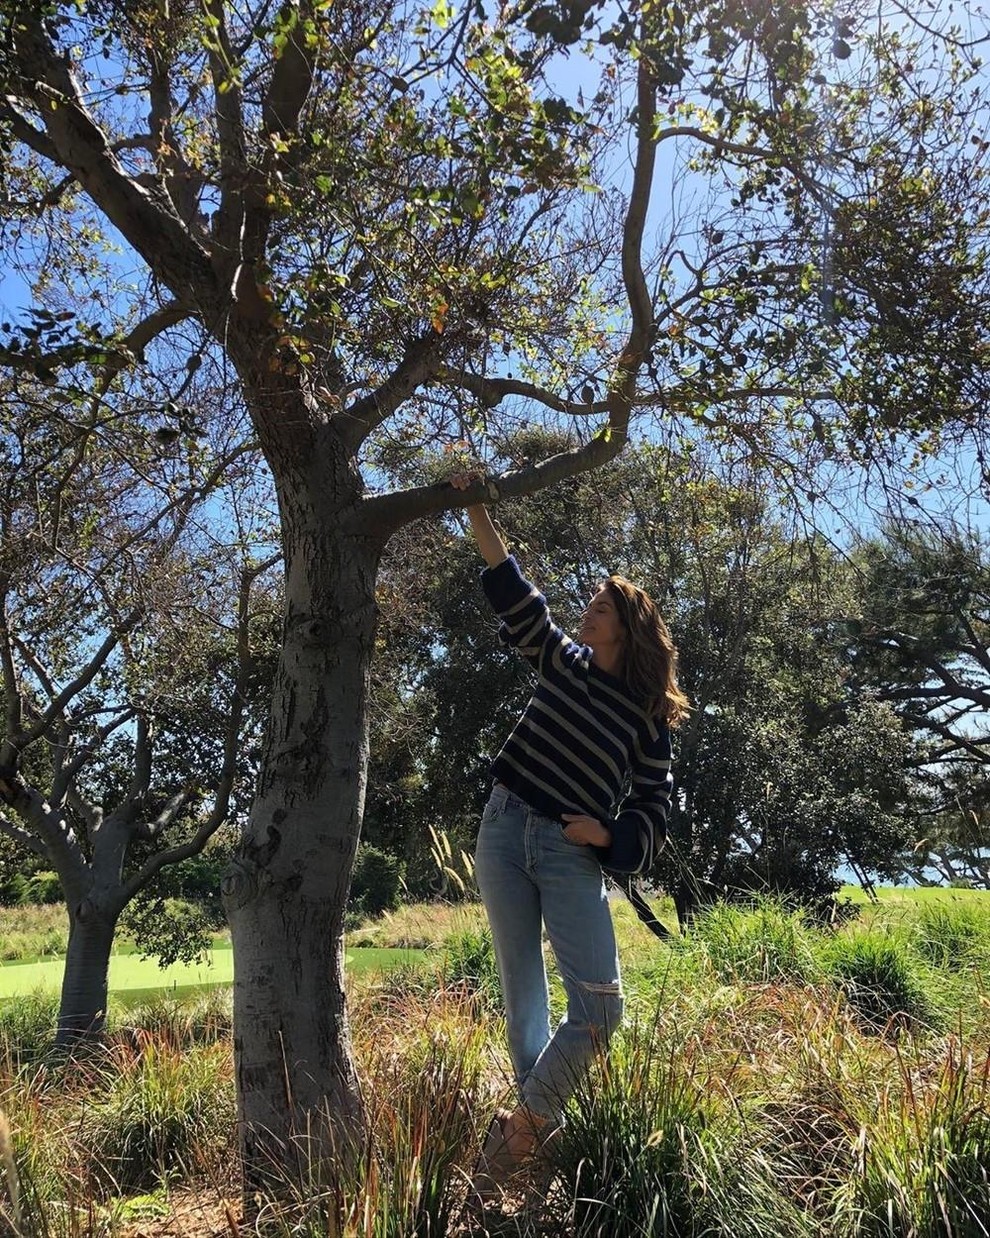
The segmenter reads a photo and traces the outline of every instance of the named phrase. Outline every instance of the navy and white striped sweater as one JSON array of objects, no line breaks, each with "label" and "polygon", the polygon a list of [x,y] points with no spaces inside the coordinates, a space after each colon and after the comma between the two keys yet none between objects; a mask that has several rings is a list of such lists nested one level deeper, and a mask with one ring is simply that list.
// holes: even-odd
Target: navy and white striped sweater
[{"label": "navy and white striped sweater", "polygon": [[[646,872],[666,837],[666,822],[672,790],[670,731],[662,717],[651,717],[634,701],[621,681],[596,667],[591,659],[592,650],[571,640],[552,622],[544,596],[524,578],[512,556],[481,574],[486,597],[502,621],[500,636],[519,650],[538,671],[538,685],[524,713],[492,764],[493,777],[538,811],[560,820],[562,813],[583,813],[601,820],[613,837],[610,847],[594,848],[603,865],[622,873]],[[617,804],[629,778],[631,791]]]}]

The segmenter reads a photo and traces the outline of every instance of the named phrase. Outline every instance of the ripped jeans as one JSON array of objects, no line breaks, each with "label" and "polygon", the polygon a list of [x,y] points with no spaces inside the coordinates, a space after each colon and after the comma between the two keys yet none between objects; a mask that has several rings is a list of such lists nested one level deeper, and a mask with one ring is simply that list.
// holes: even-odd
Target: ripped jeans
[{"label": "ripped jeans", "polygon": [[[563,1107],[596,1053],[604,1049],[622,1017],[620,974],[614,932],[600,865],[591,848],[566,840],[559,822],[537,812],[501,785],[496,785],[484,811],[475,856],[477,878],[492,931],[506,1011],[508,1045],[522,1103],[538,1114],[559,1122]],[[542,946],[541,921],[545,923],[567,995],[567,1013],[551,1036],[547,981]]]}]

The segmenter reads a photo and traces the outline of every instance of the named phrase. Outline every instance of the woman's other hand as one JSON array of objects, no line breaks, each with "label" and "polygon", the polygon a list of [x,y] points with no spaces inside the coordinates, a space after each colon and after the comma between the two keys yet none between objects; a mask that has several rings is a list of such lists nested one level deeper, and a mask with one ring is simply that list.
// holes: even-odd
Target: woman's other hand
[{"label": "woman's other hand", "polygon": [[611,845],[611,833],[599,820],[583,814],[562,814],[562,820],[566,823],[563,829],[564,836],[573,843],[605,847]]}]

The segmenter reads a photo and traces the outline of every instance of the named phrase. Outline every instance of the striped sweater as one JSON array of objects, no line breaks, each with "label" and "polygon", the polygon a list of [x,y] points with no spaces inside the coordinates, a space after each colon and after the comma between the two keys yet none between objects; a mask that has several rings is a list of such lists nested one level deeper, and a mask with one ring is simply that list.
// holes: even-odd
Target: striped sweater
[{"label": "striped sweater", "polygon": [[524,578],[512,556],[481,574],[486,596],[502,622],[500,637],[517,648],[538,671],[538,684],[521,718],[493,762],[492,775],[536,810],[559,820],[562,813],[581,813],[600,819],[613,836],[610,847],[594,849],[604,866],[624,874],[648,871],[666,835],[666,822],[672,788],[670,731],[662,718],[648,716],[620,680],[598,668],[591,660],[592,650],[569,639],[552,621],[543,595]]}]

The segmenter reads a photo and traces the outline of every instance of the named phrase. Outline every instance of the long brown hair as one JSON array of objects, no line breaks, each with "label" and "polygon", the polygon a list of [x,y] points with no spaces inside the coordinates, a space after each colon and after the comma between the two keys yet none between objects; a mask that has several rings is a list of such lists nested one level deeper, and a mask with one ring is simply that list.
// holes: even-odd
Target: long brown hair
[{"label": "long brown hair", "polygon": [[649,715],[661,715],[670,727],[675,727],[686,717],[690,707],[688,699],[677,684],[678,654],[667,626],[653,601],[644,591],[621,576],[612,573],[604,583],[614,603],[627,637],[623,645],[623,659],[619,677],[642,703]]}]

